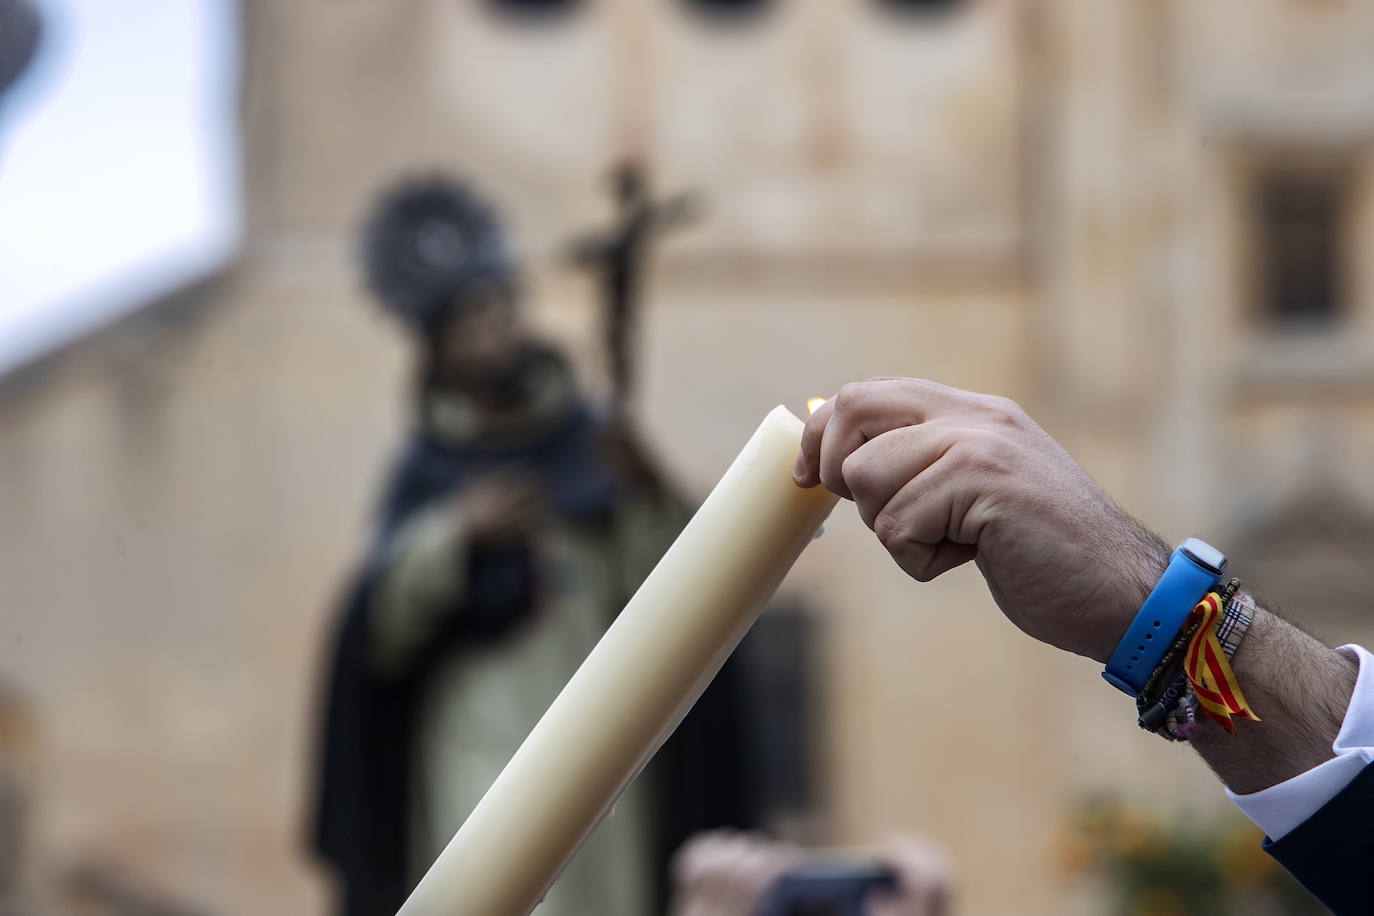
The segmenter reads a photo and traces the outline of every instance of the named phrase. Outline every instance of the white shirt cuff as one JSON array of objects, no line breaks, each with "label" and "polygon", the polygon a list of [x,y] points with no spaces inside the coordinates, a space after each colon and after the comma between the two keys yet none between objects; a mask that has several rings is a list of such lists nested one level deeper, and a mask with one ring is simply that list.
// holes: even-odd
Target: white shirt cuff
[{"label": "white shirt cuff", "polygon": [[1348,645],[1340,648],[1357,656],[1360,667],[1355,687],[1340,730],[1332,746],[1335,757],[1283,782],[1254,793],[1239,796],[1227,789],[1226,794],[1271,840],[1278,840],[1308,819],[1349,784],[1374,758],[1374,655],[1359,646]]}]

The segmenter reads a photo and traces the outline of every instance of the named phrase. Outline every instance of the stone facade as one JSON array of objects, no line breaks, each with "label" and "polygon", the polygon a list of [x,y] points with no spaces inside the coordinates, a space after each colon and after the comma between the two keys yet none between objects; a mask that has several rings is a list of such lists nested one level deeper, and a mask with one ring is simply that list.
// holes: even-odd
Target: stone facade
[{"label": "stone facade", "polygon": [[[534,318],[574,353],[592,391],[602,390],[593,286],[561,257],[567,239],[610,219],[602,176],[619,157],[639,157],[663,190],[697,189],[706,199],[705,217],[661,246],[644,319],[640,419],[662,459],[692,492],[703,494],[765,412],[871,375],[919,375],[1019,398],[1128,508],[1174,539],[1192,533],[1239,545],[1253,578],[1337,640],[1371,638],[1359,584],[1374,506],[1374,282],[1372,4],[1353,0],[1228,0],[1219,3],[968,0],[946,16],[905,20],[866,4],[779,2],[756,20],[730,25],[700,21],[677,3],[600,0],[557,22],[525,23],[476,3],[246,0],[244,110],[248,235],[235,268],[0,383],[0,671],[32,699],[41,729],[37,850],[46,862],[105,858],[217,913],[320,913],[327,890],[300,850],[316,669],[330,601],[361,543],[376,476],[403,420],[405,356],[399,336],[367,307],[350,260],[353,229],[373,191],[398,174],[438,168],[470,176],[509,216],[528,274]],[[1189,754],[1137,733],[1128,704],[1098,681],[1092,664],[1029,642],[998,614],[971,567],[918,587],[893,566],[853,513],[842,507],[786,585],[821,615],[825,727],[816,755],[826,777],[816,840],[863,844],[894,828],[931,833],[959,863],[965,912],[1061,913],[1094,907],[1057,877],[1048,839],[1069,803],[1096,789],[1222,808],[1220,792]],[[1333,320],[1296,332],[1270,322],[1257,306],[1264,265],[1255,205],[1267,175],[1295,168],[1339,176],[1341,301]]]}]

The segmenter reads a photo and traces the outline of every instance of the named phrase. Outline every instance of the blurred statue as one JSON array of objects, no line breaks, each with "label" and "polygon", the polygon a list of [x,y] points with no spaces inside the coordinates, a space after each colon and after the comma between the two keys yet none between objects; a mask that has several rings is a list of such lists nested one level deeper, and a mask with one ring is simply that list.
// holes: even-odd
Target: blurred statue
[{"label": "blurred statue", "polygon": [[[521,320],[516,267],[495,216],[472,191],[440,178],[402,185],[382,198],[365,228],[362,256],[371,289],[384,309],[410,329],[417,358],[412,431],[384,490],[371,546],[344,601],[331,663],[315,845],[341,879],[342,911],[350,916],[391,916],[673,538],[689,514],[620,423],[603,421],[587,407],[561,354],[534,339]],[[693,828],[750,824],[742,777],[729,675],[702,700],[652,768],[589,840],[541,905],[540,916],[661,912],[668,854]]]},{"label": "blurred statue", "polygon": [[604,333],[612,386],[612,415],[622,416],[631,403],[634,383],[633,337],[641,290],[642,277],[650,243],[657,234],[690,218],[694,214],[695,202],[690,195],[680,194],[662,203],[652,202],[643,168],[631,161],[625,161],[610,176],[619,212],[617,226],[605,235],[585,237],[574,242],[571,252],[575,262],[597,274],[602,284],[605,303]]}]

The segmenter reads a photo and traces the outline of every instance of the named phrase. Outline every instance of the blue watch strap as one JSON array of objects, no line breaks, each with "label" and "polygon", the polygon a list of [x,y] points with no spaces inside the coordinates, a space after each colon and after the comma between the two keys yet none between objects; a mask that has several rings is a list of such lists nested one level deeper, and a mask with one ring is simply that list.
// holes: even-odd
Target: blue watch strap
[{"label": "blue watch strap", "polygon": [[[1188,538],[1172,554],[1167,568],[1111,655],[1102,673],[1105,680],[1131,696],[1137,695],[1198,602],[1220,581],[1226,562],[1219,552],[1204,543]],[[1194,557],[1199,555],[1220,559],[1207,566]]]}]

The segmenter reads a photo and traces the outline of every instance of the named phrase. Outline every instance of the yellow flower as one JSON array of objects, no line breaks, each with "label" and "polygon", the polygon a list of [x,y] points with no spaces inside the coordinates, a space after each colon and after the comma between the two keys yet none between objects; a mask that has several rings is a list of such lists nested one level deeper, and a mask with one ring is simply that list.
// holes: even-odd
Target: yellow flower
[{"label": "yellow flower", "polygon": [[1071,877],[1078,878],[1087,873],[1093,864],[1095,847],[1088,839],[1083,832],[1070,825],[1056,831],[1052,843],[1052,855],[1061,872]]},{"label": "yellow flower", "polygon": [[1112,841],[1113,845],[1120,855],[1131,857],[1143,857],[1158,851],[1161,839],[1159,828],[1149,817],[1134,809],[1126,809],[1121,812]]},{"label": "yellow flower", "polygon": [[1134,902],[1131,910],[1132,916],[1186,916],[1187,910],[1184,900],[1178,893],[1166,888],[1156,888],[1148,891],[1138,897]]}]

